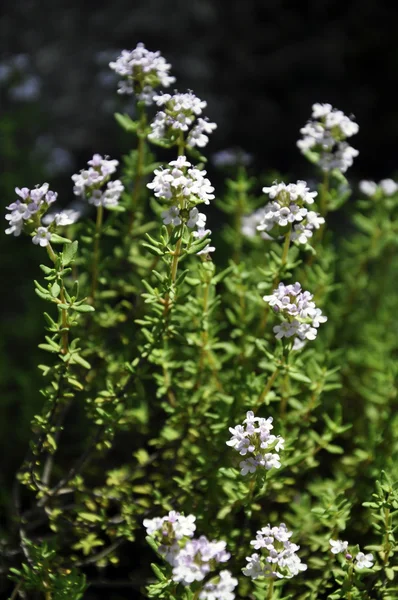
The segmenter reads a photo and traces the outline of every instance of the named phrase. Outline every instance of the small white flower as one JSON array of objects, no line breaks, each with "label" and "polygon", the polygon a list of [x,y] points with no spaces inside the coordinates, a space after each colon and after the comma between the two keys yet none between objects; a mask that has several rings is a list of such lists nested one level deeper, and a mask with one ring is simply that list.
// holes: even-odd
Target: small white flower
[{"label": "small white flower", "polygon": [[391,179],[384,179],[379,182],[379,186],[384,194],[384,195],[389,196],[390,196],[396,193],[398,189],[398,186],[396,182]]},{"label": "small white flower", "polygon": [[378,188],[376,182],[368,180],[363,180],[359,182],[359,190],[364,194],[367,196],[372,197],[376,192]]},{"label": "small white flower", "polygon": [[202,213],[200,213],[196,207],[195,207],[190,210],[189,214],[189,218],[187,222],[187,226],[191,228],[195,227],[195,225],[198,229],[202,229],[205,228],[206,224],[206,215]]},{"label": "small white flower", "polygon": [[346,541],[336,540],[330,539],[329,542],[331,546],[331,552],[334,554],[342,553],[346,553],[348,546],[348,542]]},{"label": "small white flower", "polygon": [[168,210],[162,212],[163,223],[166,225],[170,225],[175,226],[181,225],[182,221],[179,215],[180,211],[180,209],[179,208],[175,206],[171,206]]},{"label": "small white flower", "polygon": [[47,227],[43,227],[41,226],[40,228],[39,226],[35,235],[32,239],[32,242],[37,245],[38,244],[42,247],[44,247],[48,245],[50,240],[51,240],[51,234],[48,230]]},{"label": "small white flower", "polygon": [[364,552],[358,552],[357,556],[355,557],[356,563],[356,567],[360,569],[368,568],[368,569],[372,568],[374,561],[373,554],[370,553],[366,554],[362,553]]}]

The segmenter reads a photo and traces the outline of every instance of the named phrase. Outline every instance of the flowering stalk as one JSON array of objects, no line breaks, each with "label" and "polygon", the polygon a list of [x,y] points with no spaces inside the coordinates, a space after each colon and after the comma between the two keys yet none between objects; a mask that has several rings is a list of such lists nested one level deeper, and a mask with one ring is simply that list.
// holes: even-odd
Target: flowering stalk
[{"label": "flowering stalk", "polygon": [[267,600],[272,600],[273,595],[274,583],[274,577],[271,577],[269,583],[267,596]]},{"label": "flowering stalk", "polygon": [[103,206],[99,205],[97,208],[97,212],[96,225],[94,237],[93,258],[92,272],[91,291],[90,296],[92,303],[95,297],[97,287],[98,273],[98,267],[100,256],[100,240],[102,231],[103,215]]},{"label": "flowering stalk", "polygon": [[[68,318],[68,314],[67,309],[61,309],[61,317],[62,331],[61,335],[62,345],[62,352],[65,356],[68,352],[68,335],[69,329]],[[46,248],[49,256],[53,263],[56,264],[58,258],[52,247],[48,241]],[[65,305],[65,291],[63,279],[61,277],[60,286],[60,302]]]},{"label": "flowering stalk", "polygon": [[267,383],[265,387],[259,396],[255,404],[254,408],[254,412],[256,412],[260,407],[265,399],[267,395],[270,391],[277,377],[280,370],[280,367],[276,367],[276,368],[272,374],[268,379]]},{"label": "flowering stalk", "polygon": [[[329,171],[325,171],[323,177],[323,182],[321,186],[320,203],[320,212],[323,217],[326,217],[328,210],[327,201],[329,186]],[[322,231],[322,228],[320,228],[320,231]]]},{"label": "flowering stalk", "polygon": [[136,211],[139,197],[141,192],[144,162],[146,142],[146,132],[147,118],[144,103],[140,102],[137,105],[139,113],[139,122],[137,130],[137,135],[138,139],[137,146],[137,158],[135,178],[133,185],[133,190],[131,204],[131,210],[129,228],[129,233],[131,233],[134,224]]}]

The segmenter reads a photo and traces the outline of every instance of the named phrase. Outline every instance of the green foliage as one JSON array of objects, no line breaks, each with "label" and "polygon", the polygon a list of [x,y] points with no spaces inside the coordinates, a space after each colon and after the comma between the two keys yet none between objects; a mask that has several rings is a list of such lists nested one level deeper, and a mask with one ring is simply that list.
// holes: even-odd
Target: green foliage
[{"label": "green foliage", "polygon": [[[117,122],[137,139],[136,147],[124,160],[122,179],[126,189],[118,206],[108,212],[98,207],[95,223],[89,217],[68,228],[68,238],[53,232],[47,250],[50,263],[41,265],[43,280],[35,281],[35,292],[43,303],[45,335],[40,347],[47,364],[41,364],[43,407],[33,419],[30,450],[15,480],[13,524],[7,528],[7,567],[18,591],[43,593],[46,599],[83,598],[90,565],[102,570],[132,556],[128,569],[131,582],[149,598],[197,600],[203,583],[184,586],[173,581],[172,572],[153,538],[144,539],[143,520],[175,511],[196,516],[197,533],[226,541],[231,557],[228,568],[238,580],[237,598],[391,600],[397,597],[398,434],[397,399],[397,233],[398,195],[384,196],[380,190],[371,198],[356,200],[345,177],[337,171],[318,186],[326,224],[304,245],[290,244],[290,229],[280,227],[274,240],[242,234],[243,219],[265,203],[257,176],[240,167],[227,181],[225,192],[217,191],[218,217],[222,223],[213,260],[209,254],[210,234],[196,238],[187,224],[186,206],[181,203],[181,224],[160,226],[165,205],[145,187],[158,163],[147,146],[148,122],[144,107],[139,103],[137,121],[118,113]],[[288,524],[308,570],[290,579],[251,581],[241,573],[257,530],[267,525]],[[296,349],[289,339],[277,340],[273,328],[279,321],[262,297],[271,293],[279,282],[300,282],[328,317],[316,339]],[[287,441],[281,456],[281,468],[241,476],[239,455],[227,445],[229,428],[241,423],[250,409],[262,417],[273,417],[275,432]],[[329,540],[347,539],[351,553],[372,552],[376,563],[372,569],[358,569],[349,556],[331,554]],[[188,149],[180,134],[167,145],[171,160]],[[344,235],[328,223],[328,214],[333,211],[347,224]],[[52,243],[64,245],[61,251],[53,250]],[[191,160],[204,160],[193,151]]]}]

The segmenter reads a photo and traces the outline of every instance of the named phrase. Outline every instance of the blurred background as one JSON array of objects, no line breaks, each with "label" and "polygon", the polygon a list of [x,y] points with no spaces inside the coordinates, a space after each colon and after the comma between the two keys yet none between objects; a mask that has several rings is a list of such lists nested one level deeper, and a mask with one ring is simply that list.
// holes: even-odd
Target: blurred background
[{"label": "blurred background", "polygon": [[[253,155],[252,172],[277,170],[293,180],[313,177],[313,170],[296,148],[299,130],[309,118],[313,102],[328,102],[356,118],[361,130],[351,143],[361,152],[347,175],[355,184],[362,178],[380,180],[397,172],[398,107],[396,97],[398,78],[398,47],[396,39],[398,8],[389,8],[387,2],[370,0],[309,0],[305,3],[292,0],[173,0],[116,0],[110,1],[56,0],[16,0],[3,3],[0,21],[1,56],[0,61],[0,188],[3,207],[14,200],[14,186],[30,187],[47,180],[65,205],[73,199],[70,176],[82,168],[95,151],[118,158],[129,149],[130,138],[123,133],[113,118],[114,111],[132,112],[131,98],[116,95],[118,77],[107,66],[124,48],[133,49],[141,40],[149,50],[160,50],[173,69],[179,91],[192,90],[208,103],[207,116],[219,125],[207,150],[211,153],[236,146]],[[41,249],[33,246],[29,239],[9,237],[0,232],[0,257],[2,274],[0,360],[0,507],[5,505],[13,475],[26,453],[30,419],[42,402],[38,393],[41,379],[36,366],[43,358],[37,347],[43,336],[42,304],[33,292],[32,279],[40,277]],[[216,187],[219,179],[210,161],[208,172]]]}]

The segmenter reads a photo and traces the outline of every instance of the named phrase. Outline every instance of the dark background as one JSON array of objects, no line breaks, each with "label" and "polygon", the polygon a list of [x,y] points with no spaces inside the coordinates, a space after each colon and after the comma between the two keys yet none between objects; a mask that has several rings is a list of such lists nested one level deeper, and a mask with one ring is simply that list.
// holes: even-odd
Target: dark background
[{"label": "dark background", "polygon": [[[149,50],[160,50],[172,67],[180,91],[191,89],[209,104],[206,114],[219,125],[207,150],[211,153],[236,145],[253,155],[253,173],[276,169],[293,180],[313,177],[314,172],[296,147],[299,130],[310,116],[313,102],[328,102],[356,118],[361,130],[351,143],[361,153],[348,173],[354,184],[361,178],[378,179],[393,176],[397,168],[398,108],[398,49],[397,40],[398,8],[387,8],[390,3],[371,0],[311,0],[307,2],[272,0],[122,0],[87,2],[83,0],[19,0],[3,2],[0,23],[0,192],[3,207],[14,200],[13,188],[49,181],[51,189],[58,191],[62,205],[73,199],[70,176],[82,168],[95,151],[118,158],[129,149],[130,138],[122,132],[113,119],[114,111],[132,112],[132,98],[116,95],[117,77],[108,67],[109,60],[114,60],[123,48],[132,49],[141,40]],[[33,292],[32,278],[40,278],[41,249],[32,246],[31,240],[0,235],[1,286],[0,305],[2,315],[0,348],[0,507],[7,507],[12,476],[26,453],[30,418],[42,403],[38,391],[41,379],[35,365],[44,357],[36,348],[43,335],[42,304]],[[208,171],[217,187],[219,179],[210,162]]]}]

